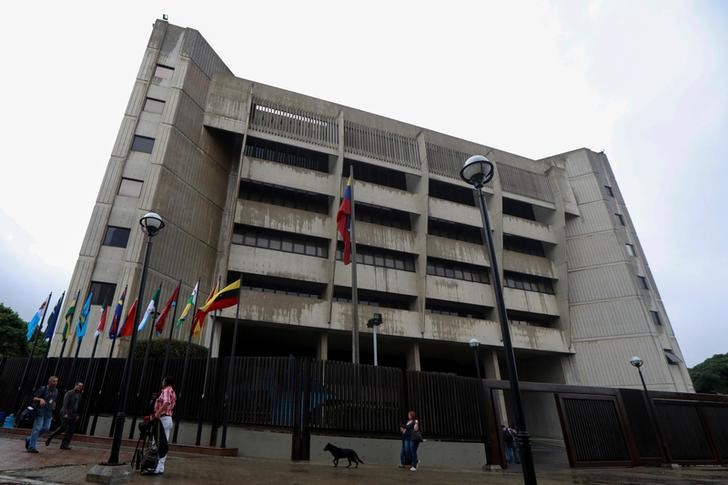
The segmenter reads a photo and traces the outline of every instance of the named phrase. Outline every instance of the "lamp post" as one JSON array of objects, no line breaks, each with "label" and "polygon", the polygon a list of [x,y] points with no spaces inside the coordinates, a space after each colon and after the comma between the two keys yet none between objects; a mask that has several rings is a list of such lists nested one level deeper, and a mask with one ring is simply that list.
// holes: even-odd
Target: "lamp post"
[{"label": "lamp post", "polygon": [[476,376],[480,381],[481,377],[481,372],[479,358],[478,353],[478,349],[481,343],[475,338],[471,338],[468,343],[469,347],[473,350],[474,359],[476,371]]},{"label": "lamp post", "polygon": [[[106,465],[119,465],[119,454],[123,433],[125,418],[125,412],[128,398],[132,369],[133,355],[135,344],[140,313],[138,310],[135,314],[129,348],[122,378],[122,391],[119,409],[115,418],[114,432],[111,453]],[[140,219],[140,224],[143,231],[147,236],[146,252],[144,257],[141,277],[137,302],[142,302],[153,237],[166,225],[159,215],[153,212],[149,212]]]},{"label": "lamp post", "polygon": [[372,318],[368,320],[367,325],[368,328],[372,328],[373,334],[373,340],[374,362],[374,366],[378,366],[377,336],[377,327],[382,324],[382,313],[374,313]]},{"label": "lamp post", "polygon": [[459,174],[463,180],[473,186],[476,191],[483,224],[483,238],[488,250],[491,273],[491,282],[493,286],[501,327],[506,364],[516,413],[516,422],[518,427],[517,438],[520,445],[522,457],[522,468],[525,485],[533,485],[537,483],[534,466],[529,434],[527,430],[521,397],[519,381],[501,283],[492,236],[486,201],[482,189],[492,178],[494,174],[494,165],[483,155],[474,155],[466,160]]},{"label": "lamp post", "polygon": [[633,356],[630,360],[630,364],[636,368],[637,368],[644,392],[644,398],[646,402],[648,411],[654,427],[658,443],[666,463],[670,463],[671,461],[657,418],[653,403],[649,396],[647,387],[641,369],[644,363],[641,357],[637,356]]}]

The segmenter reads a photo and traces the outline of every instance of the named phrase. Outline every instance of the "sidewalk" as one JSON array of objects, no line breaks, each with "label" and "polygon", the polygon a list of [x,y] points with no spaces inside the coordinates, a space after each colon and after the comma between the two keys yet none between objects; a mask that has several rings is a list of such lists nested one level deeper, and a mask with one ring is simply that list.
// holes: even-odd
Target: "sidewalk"
[{"label": "sidewalk", "polygon": [[[295,463],[284,461],[206,456],[170,453],[167,471],[164,476],[149,477],[136,474],[132,483],[160,484],[171,483],[176,485],[210,483],[311,484],[315,485],[372,483],[383,484],[413,483],[438,484],[522,484],[520,472],[515,470],[488,472],[448,469],[433,469],[423,465],[417,472],[379,465],[360,465],[359,469],[334,468],[330,463]],[[0,442],[0,483],[57,483],[68,484],[83,483],[89,466],[107,459],[110,450],[87,444],[72,444],[73,450],[64,452],[55,444],[47,448],[41,444],[38,455],[25,453],[22,438],[1,437]],[[728,468],[712,467],[691,467],[676,470],[663,468],[587,469],[555,469],[537,470],[539,484],[594,484],[599,485],[638,484],[682,485],[691,483],[708,485],[728,483]],[[131,456],[132,449],[122,449],[121,459],[128,460]]]}]

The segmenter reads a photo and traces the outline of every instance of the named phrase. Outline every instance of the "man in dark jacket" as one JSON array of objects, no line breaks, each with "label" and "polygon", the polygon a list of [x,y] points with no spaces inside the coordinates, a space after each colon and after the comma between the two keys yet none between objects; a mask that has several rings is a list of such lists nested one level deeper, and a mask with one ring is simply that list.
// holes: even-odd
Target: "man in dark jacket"
[{"label": "man in dark jacket", "polygon": [[62,423],[55,432],[48,437],[45,444],[49,446],[53,438],[60,433],[66,431],[59,448],[65,450],[70,450],[70,442],[75,432],[79,416],[80,402],[84,384],[78,381],[73,388],[65,393],[61,410]]},{"label": "man in dark jacket", "polygon": [[28,452],[33,453],[38,453],[36,446],[36,441],[40,434],[45,433],[49,431],[58,394],[57,383],[58,385],[58,377],[54,376],[49,378],[47,386],[40,387],[33,395],[33,405],[36,410],[36,416],[34,420],[32,431],[30,436],[25,438],[25,447]]}]

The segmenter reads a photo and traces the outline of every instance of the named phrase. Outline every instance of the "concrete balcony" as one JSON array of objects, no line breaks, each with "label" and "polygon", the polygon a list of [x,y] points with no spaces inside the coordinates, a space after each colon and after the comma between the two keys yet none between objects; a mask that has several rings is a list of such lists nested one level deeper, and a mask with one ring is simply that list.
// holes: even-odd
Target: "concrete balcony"
[{"label": "concrete balcony", "polygon": [[[362,289],[417,296],[417,274],[413,272],[385,268],[361,264],[357,264],[357,278],[358,288]],[[345,266],[342,261],[337,261],[335,269],[335,285],[349,287],[351,286],[351,266]]]},{"label": "concrete balcony", "polygon": [[294,279],[313,282],[328,283],[328,270],[329,260],[317,257],[234,244],[231,247],[228,268],[233,271],[251,273],[283,278]]},{"label": "concrete balcony", "polygon": [[[385,186],[361,181],[356,181],[354,187],[354,196],[356,201],[399,210],[417,214],[421,212],[418,204],[416,195],[406,191]],[[346,183],[346,179],[342,178],[342,193]]]},{"label": "concrete balcony", "polygon": [[235,219],[236,223],[268,228],[283,231],[310,235],[330,239],[334,233],[335,221],[330,217],[323,214],[247,200],[238,200]]},{"label": "concrete balcony", "polygon": [[[325,300],[280,294],[241,290],[240,319],[256,321],[324,328],[328,328],[328,304]],[[235,317],[235,306],[223,310],[221,316],[231,319]]]},{"label": "concrete balcony", "polygon": [[[440,340],[466,343],[473,337],[477,339],[485,346],[502,347],[500,323],[492,321],[433,314],[425,314],[425,337]],[[521,325],[510,325],[510,332],[514,348],[520,349],[564,353],[569,353],[568,343],[562,331],[558,329],[545,327]]]},{"label": "concrete balcony", "polygon": [[438,276],[428,275],[426,281],[426,296],[433,299],[491,307],[495,306],[492,286],[480,283],[477,283]]},{"label": "concrete balcony", "polygon": [[502,215],[503,224],[503,232],[505,233],[551,243],[556,244],[556,239],[549,225],[542,223],[504,214]]},{"label": "concrete balcony", "polygon": [[[381,313],[383,320],[386,324],[379,327],[377,334],[404,337],[421,338],[420,325],[420,313],[411,311],[363,305],[358,306],[359,325],[360,333],[365,334],[371,333],[371,329],[366,327],[367,320],[372,317],[372,313]],[[333,302],[332,307],[331,328],[339,330],[351,331],[352,327],[352,305],[348,303]]]},{"label": "concrete balcony", "polygon": [[432,257],[484,266],[490,266],[486,255],[486,251],[484,246],[467,242],[450,239],[431,235],[427,235],[427,255]]},{"label": "concrete balcony", "polygon": [[433,197],[429,197],[429,215],[434,218],[477,227],[482,227],[481,215],[479,209],[476,207],[457,203]]},{"label": "concrete balcony", "polygon": [[321,193],[334,196],[339,195],[332,192],[335,187],[333,175],[309,169],[297,167],[275,162],[248,157],[244,157],[248,163],[240,177],[269,183],[317,193]]},{"label": "concrete balcony", "polygon": [[549,294],[504,287],[503,289],[506,308],[511,310],[553,316],[559,316],[558,306],[556,296]]},{"label": "concrete balcony", "polygon": [[552,262],[548,258],[527,254],[507,250],[503,250],[503,266],[504,270],[539,276],[549,278],[554,278],[554,271]]},{"label": "concrete balcony", "polygon": [[365,245],[373,246],[390,249],[403,252],[415,253],[415,237],[413,232],[396,228],[363,222],[356,222],[356,233],[357,243]]}]

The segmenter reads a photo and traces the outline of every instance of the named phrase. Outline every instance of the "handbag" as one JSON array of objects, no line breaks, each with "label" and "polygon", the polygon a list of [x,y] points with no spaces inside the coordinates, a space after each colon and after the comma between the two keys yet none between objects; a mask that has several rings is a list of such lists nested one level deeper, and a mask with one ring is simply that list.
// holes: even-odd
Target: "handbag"
[{"label": "handbag", "polygon": [[424,440],[421,432],[419,431],[413,431],[411,437],[412,441],[415,442],[423,442]]}]

